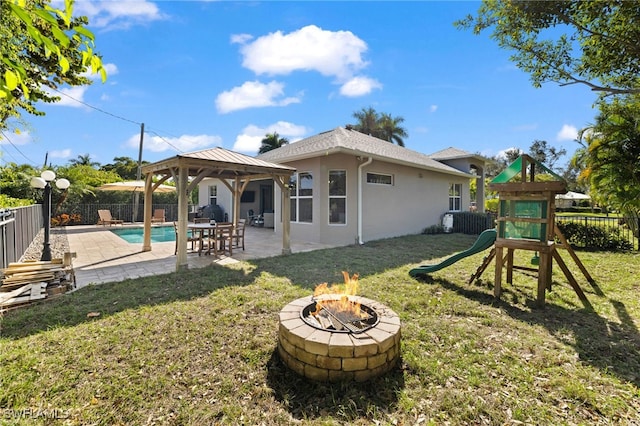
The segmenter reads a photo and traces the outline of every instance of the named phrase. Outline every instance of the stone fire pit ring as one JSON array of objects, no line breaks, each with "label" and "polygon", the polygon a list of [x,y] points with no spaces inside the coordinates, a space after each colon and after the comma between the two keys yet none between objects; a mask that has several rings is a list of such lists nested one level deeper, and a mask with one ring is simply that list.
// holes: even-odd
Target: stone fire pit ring
[{"label": "stone fire pit ring", "polygon": [[313,327],[302,319],[301,311],[314,302],[311,295],[293,301],[284,307],[279,314],[278,351],[283,362],[291,369],[300,375],[315,381],[328,382],[353,381],[363,382],[381,375],[393,368],[400,357],[401,327],[399,316],[392,310],[380,302],[357,296],[349,296],[350,301],[368,306],[376,312],[378,320],[374,326],[360,333],[347,333]]}]

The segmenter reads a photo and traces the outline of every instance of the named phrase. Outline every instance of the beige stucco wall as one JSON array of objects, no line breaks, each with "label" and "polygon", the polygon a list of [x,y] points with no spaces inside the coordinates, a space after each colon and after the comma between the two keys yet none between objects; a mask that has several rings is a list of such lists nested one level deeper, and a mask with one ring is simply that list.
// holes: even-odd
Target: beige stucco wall
[{"label": "beige stucco wall", "polygon": [[[469,197],[469,179],[375,160],[364,168],[362,179],[363,203],[362,242],[385,238],[419,233],[426,227],[441,223],[443,214],[448,211],[449,199],[449,184],[462,183],[462,209],[467,210]],[[295,167],[298,172],[310,172],[313,177],[313,223],[290,222],[290,235],[292,240],[316,242],[337,245],[350,245],[358,242],[358,167],[366,158],[359,159],[354,155],[334,154],[285,164]],[[328,180],[330,170],[347,170],[346,224],[329,224],[329,207]],[[275,232],[282,233],[282,201],[280,188],[274,184]],[[393,176],[393,186],[366,183],[366,172],[389,174]],[[231,217],[231,195],[226,186],[218,182],[218,202]],[[256,200],[253,206],[241,204],[241,217],[246,216],[246,210],[251,207],[258,213],[259,182],[251,182],[246,190],[256,190]],[[217,181],[213,179],[200,182],[200,205],[208,204],[207,186]]]}]

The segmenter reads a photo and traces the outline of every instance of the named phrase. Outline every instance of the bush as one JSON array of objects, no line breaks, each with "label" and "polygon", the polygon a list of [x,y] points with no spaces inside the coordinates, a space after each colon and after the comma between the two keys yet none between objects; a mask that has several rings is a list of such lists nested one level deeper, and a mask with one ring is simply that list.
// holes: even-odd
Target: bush
[{"label": "bush", "polygon": [[440,234],[444,233],[444,227],[440,224],[436,224],[438,225],[432,225],[426,228],[422,231],[422,234],[426,234],[431,235],[436,234]]},{"label": "bush", "polygon": [[622,236],[619,229],[615,228],[609,228],[573,222],[564,222],[556,224],[569,243],[574,246],[582,248],[607,251],[628,250],[633,249],[633,244]]}]

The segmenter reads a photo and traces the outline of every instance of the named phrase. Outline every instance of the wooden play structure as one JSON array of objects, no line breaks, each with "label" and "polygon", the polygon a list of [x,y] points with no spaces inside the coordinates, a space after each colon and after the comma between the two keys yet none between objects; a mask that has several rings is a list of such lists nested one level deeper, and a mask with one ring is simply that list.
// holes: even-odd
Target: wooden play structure
[{"label": "wooden play structure", "polygon": [[[533,271],[538,274],[537,301],[539,306],[544,306],[546,290],[551,289],[553,260],[555,260],[579,298],[585,305],[589,304],[588,300],[558,251],[559,247],[566,250],[589,282],[593,284],[593,279],[555,224],[555,194],[566,193],[566,182],[562,178],[528,155],[522,155],[506,169],[490,182],[489,188],[498,192],[499,205],[496,230],[497,235],[494,247],[471,278],[470,283],[479,278],[494,258],[496,262],[494,295],[499,299],[502,289],[503,267],[506,267],[506,281],[511,285],[514,269]],[[514,252],[517,248],[535,252],[531,262],[536,268],[526,267],[514,265]],[[544,179],[536,180],[536,173],[544,175]]]}]

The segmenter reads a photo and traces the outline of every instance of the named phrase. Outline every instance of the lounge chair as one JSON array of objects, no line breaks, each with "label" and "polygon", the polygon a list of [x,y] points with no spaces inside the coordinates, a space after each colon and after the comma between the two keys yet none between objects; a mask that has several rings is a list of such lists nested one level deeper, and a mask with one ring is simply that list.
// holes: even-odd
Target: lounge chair
[{"label": "lounge chair", "polygon": [[165,222],[166,218],[165,217],[165,209],[155,209],[152,217],[151,220],[152,223],[157,222],[161,222],[161,223]]},{"label": "lounge chair", "polygon": [[114,219],[111,214],[110,210],[98,210],[99,219],[97,224],[99,225],[101,224],[105,227],[108,223],[110,227],[113,224],[119,224],[123,225],[124,221],[119,219]]}]

